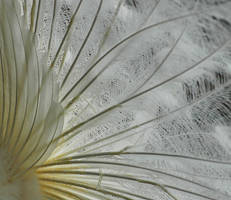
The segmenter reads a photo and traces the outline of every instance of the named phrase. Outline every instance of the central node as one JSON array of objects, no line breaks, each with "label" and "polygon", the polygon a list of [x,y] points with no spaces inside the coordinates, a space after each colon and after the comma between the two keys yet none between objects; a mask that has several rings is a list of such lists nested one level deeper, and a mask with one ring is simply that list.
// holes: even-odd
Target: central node
[{"label": "central node", "polygon": [[2,148],[0,148],[0,200],[32,200],[30,199],[37,200],[41,200],[41,197],[39,184],[35,173],[28,173],[21,177],[16,179],[12,179],[11,174],[10,166],[11,156]]}]

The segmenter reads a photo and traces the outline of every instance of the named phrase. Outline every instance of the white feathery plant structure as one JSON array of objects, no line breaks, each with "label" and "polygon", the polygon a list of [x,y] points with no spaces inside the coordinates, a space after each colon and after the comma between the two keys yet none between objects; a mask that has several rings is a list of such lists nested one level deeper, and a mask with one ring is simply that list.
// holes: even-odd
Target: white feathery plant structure
[{"label": "white feathery plant structure", "polygon": [[231,12],[231,0],[225,0],[4,0],[0,0],[0,200],[144,200],[231,200]]}]

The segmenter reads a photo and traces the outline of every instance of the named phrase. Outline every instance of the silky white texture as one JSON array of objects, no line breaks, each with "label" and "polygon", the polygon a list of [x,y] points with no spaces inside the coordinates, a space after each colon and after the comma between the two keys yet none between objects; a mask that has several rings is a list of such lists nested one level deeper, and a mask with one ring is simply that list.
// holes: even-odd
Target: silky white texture
[{"label": "silky white texture", "polygon": [[0,27],[0,65],[1,69],[0,76],[1,87],[0,91],[1,95],[0,140],[0,199],[9,200],[26,200],[33,199],[38,200],[42,198],[39,183],[33,167],[44,162],[50,155],[56,145],[56,142],[52,142],[53,138],[57,137],[62,130],[63,122],[63,118],[61,115],[62,109],[61,105],[57,103],[58,90],[57,89],[57,84],[52,74],[47,72],[46,60],[38,60],[37,52],[32,34],[27,27],[21,28],[26,25],[18,16],[15,1],[0,1],[1,22]]},{"label": "silky white texture", "polygon": [[[30,61],[28,65],[30,70],[26,74],[28,81],[23,91],[16,124],[21,123],[20,119],[25,115],[28,122],[18,143],[22,146],[34,118],[37,124],[44,122],[39,131],[35,131],[17,162],[24,158],[34,144],[34,138],[38,141],[42,133],[46,133],[38,144],[38,148],[27,162],[23,162],[25,169],[38,159],[44,146],[54,139],[54,144],[32,168],[38,178],[43,199],[145,199],[178,200],[231,199],[230,179],[231,164],[230,146],[231,92],[230,87],[231,69],[230,44],[231,30],[230,1],[185,0],[98,0],[68,1],[58,0],[40,1],[24,0],[14,8],[19,17],[19,23],[14,23],[15,15],[9,16],[11,28],[6,30],[6,36],[12,30],[13,36],[19,45],[16,61],[22,61],[27,57]],[[32,46],[36,46],[31,56],[26,44],[27,32],[33,38]],[[13,97],[4,96],[0,101],[3,109],[3,98],[10,98],[12,112],[17,99],[13,91]],[[43,88],[38,101],[38,110],[32,102],[33,97],[38,95],[39,87]],[[5,125],[8,117],[3,117],[4,131],[15,121],[11,114],[9,126]],[[10,139],[10,150],[17,138],[16,132]],[[31,105],[30,112],[25,112],[27,96]],[[17,34],[21,29],[24,34],[25,41]],[[24,53],[18,55],[22,46],[26,46]],[[56,125],[58,125],[56,137],[52,139]],[[3,87],[2,91],[11,91],[7,86]],[[10,39],[7,41],[6,47],[11,47]],[[64,120],[64,127],[60,118],[60,112]],[[15,77],[13,67],[9,72]],[[9,82],[15,85],[15,79]],[[13,55],[9,49],[10,59]],[[38,77],[39,70],[43,76]],[[57,79],[59,87],[55,84]],[[54,118],[55,124],[51,125]],[[46,79],[48,72],[50,76]]]}]

